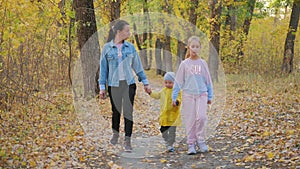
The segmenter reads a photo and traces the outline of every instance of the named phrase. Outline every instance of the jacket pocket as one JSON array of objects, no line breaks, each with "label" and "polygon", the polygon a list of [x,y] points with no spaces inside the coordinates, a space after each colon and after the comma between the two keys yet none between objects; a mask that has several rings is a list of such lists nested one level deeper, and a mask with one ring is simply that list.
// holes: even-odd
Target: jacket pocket
[{"label": "jacket pocket", "polygon": [[118,60],[116,59],[117,58],[112,55],[108,55],[107,58],[108,63],[109,67],[115,69],[118,65]]},{"label": "jacket pocket", "polygon": [[108,55],[107,57],[107,61],[110,62],[114,60],[114,57],[112,55]]},{"label": "jacket pocket", "polygon": [[130,54],[126,54],[126,59],[125,59],[127,64],[130,65],[131,68],[133,62],[134,56],[132,53],[128,53]]}]

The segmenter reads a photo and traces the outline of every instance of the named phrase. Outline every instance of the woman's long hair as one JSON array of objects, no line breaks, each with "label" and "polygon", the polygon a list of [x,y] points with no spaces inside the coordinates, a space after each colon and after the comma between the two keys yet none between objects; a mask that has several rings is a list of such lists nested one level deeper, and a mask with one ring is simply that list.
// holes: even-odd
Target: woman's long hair
[{"label": "woman's long hair", "polygon": [[122,31],[125,25],[129,25],[129,23],[123,20],[118,20],[114,22],[111,24],[111,25],[108,38],[107,41],[108,42],[109,42],[114,39],[117,32],[117,30],[121,31],[121,29]]},{"label": "woman's long hair", "polygon": [[192,41],[198,41],[201,46],[200,38],[197,36],[191,36],[188,40],[187,47],[186,45],[187,51],[186,52],[185,59],[189,58],[190,56],[190,48],[189,47]]}]

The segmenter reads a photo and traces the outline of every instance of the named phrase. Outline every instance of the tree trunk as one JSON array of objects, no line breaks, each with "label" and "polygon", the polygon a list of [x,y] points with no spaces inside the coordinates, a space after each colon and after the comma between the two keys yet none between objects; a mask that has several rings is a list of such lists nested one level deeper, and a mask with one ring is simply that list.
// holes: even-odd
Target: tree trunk
[{"label": "tree trunk", "polygon": [[211,25],[210,36],[210,40],[211,42],[209,48],[209,52],[210,52],[209,56],[209,60],[208,62],[212,80],[218,82],[218,75],[219,59],[218,54],[219,56],[220,44],[220,29],[221,21],[220,23],[221,9],[221,1],[215,0],[210,0],[210,16],[211,20],[210,25]]},{"label": "tree trunk", "polygon": [[[171,71],[173,71],[172,66],[173,65],[172,62],[171,45],[171,39],[170,34],[171,36],[171,31],[169,23],[165,21],[163,24],[164,24],[165,30],[165,38],[163,46],[163,71],[163,76],[166,72]],[[168,0],[165,0],[165,3],[164,10],[167,14],[171,14],[172,5],[171,4],[170,5]]]},{"label": "tree trunk", "polygon": [[[135,42],[136,40],[137,47],[139,51],[142,49],[141,46],[138,34],[134,34]],[[134,22],[133,26],[134,32],[137,32],[136,24]]]},{"label": "tree trunk", "polygon": [[100,53],[97,31],[94,8],[93,0],[74,0],[73,3],[76,14],[75,16],[78,23],[77,31],[77,35],[80,52],[80,56],[82,69],[84,89],[84,98],[95,97],[95,91],[97,84],[96,80],[95,82],[97,69],[99,67]]},{"label": "tree trunk", "polygon": [[191,3],[192,5],[190,9],[190,14],[189,21],[192,25],[191,31],[189,32],[190,34],[188,36],[189,38],[190,36],[195,34],[196,25],[197,21],[197,15],[196,11],[198,7],[199,2],[197,1],[199,0],[191,0]]},{"label": "tree trunk", "polygon": [[289,26],[289,28],[286,39],[284,49],[284,56],[282,66],[282,71],[284,72],[291,73],[293,70],[293,66],[294,48],[294,43],[298,26],[299,21],[300,5],[300,0],[294,0]]},{"label": "tree trunk", "polygon": [[[190,30],[188,31],[187,38],[188,38],[193,35],[194,35],[197,27],[196,25],[197,23],[197,13],[196,11],[198,7],[199,3],[199,1],[197,0],[192,0],[191,3],[192,4],[189,11],[189,21],[191,28],[189,28]],[[176,65],[176,69],[178,68],[181,62],[181,61],[185,59],[185,55],[187,50],[186,49],[186,44],[182,41],[178,39],[177,42],[177,54]],[[178,37],[180,37],[180,33],[178,33]],[[184,40],[187,41],[187,39]]]},{"label": "tree trunk", "polygon": [[[152,31],[151,28],[151,22],[150,17],[148,12],[147,15],[149,19],[148,22],[149,20],[148,24],[149,28],[148,38],[149,36],[149,48],[152,49],[153,48],[153,44],[152,42],[153,38],[153,34],[150,32]],[[149,52],[149,62],[148,66],[150,66],[147,68],[151,69],[152,65],[153,57],[153,51],[151,50]]]},{"label": "tree trunk", "polygon": [[255,6],[256,0],[248,0],[247,5],[247,16],[249,16],[245,18],[243,26],[243,31],[246,36],[248,35],[249,31],[252,18]]},{"label": "tree trunk", "polygon": [[173,71],[172,64],[172,59],[171,46],[170,48],[171,44],[171,40],[170,33],[171,31],[168,25],[166,28],[165,34],[166,38],[166,40],[163,47],[164,51],[163,49],[163,55],[165,62],[164,61],[165,65],[165,70],[163,71],[168,72]]},{"label": "tree trunk", "polygon": [[120,10],[121,6],[120,2],[122,1],[112,1],[111,4],[111,12],[110,10],[111,14],[110,13],[111,18],[110,18],[111,20],[110,21],[112,22],[120,18]]},{"label": "tree trunk", "polygon": [[185,59],[186,49],[186,44],[180,40],[178,38],[177,43],[178,41],[177,48],[177,54],[176,65],[176,69],[178,69],[181,62],[181,61]]},{"label": "tree trunk", "polygon": [[149,18],[147,14],[148,14],[148,11],[147,0],[144,0],[143,6],[143,10],[145,18],[143,23],[144,25],[144,30],[142,36],[142,44],[141,49],[142,49],[140,53],[141,53],[141,56],[139,56],[143,59],[141,59],[143,64],[143,68],[146,70],[149,70],[150,69],[149,66],[147,54],[147,45],[146,41],[148,37],[148,24]]},{"label": "tree trunk", "polygon": [[157,38],[156,40],[155,49],[155,53],[156,69],[156,75],[160,75],[164,74],[162,72],[162,61],[161,56],[162,42],[161,44],[160,39]]},{"label": "tree trunk", "polygon": [[[234,33],[236,30],[237,26],[237,22],[236,7],[230,3],[227,7],[227,12],[226,16],[225,25],[226,31],[229,24],[229,30],[230,40],[234,40],[235,39],[234,34]],[[236,0],[233,1],[236,2]]]}]

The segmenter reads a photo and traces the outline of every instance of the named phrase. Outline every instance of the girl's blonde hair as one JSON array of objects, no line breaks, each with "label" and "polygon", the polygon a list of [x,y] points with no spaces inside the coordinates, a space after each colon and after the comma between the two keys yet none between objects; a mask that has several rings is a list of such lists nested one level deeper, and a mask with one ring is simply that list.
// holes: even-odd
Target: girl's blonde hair
[{"label": "girl's blonde hair", "polygon": [[197,36],[191,36],[188,40],[187,46],[185,47],[187,47],[187,51],[185,56],[185,60],[186,59],[190,57],[190,51],[189,47],[192,41],[196,41],[199,42],[200,46],[201,46],[200,38]]}]

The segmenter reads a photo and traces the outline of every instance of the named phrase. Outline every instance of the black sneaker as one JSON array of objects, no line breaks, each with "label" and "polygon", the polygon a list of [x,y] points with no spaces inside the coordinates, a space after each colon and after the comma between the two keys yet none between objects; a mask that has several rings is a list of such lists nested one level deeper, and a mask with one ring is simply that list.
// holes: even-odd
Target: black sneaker
[{"label": "black sneaker", "polygon": [[131,142],[131,138],[127,136],[125,137],[124,150],[126,152],[132,152]]},{"label": "black sneaker", "polygon": [[114,133],[110,141],[111,144],[116,145],[118,142],[119,134],[115,133]]}]

